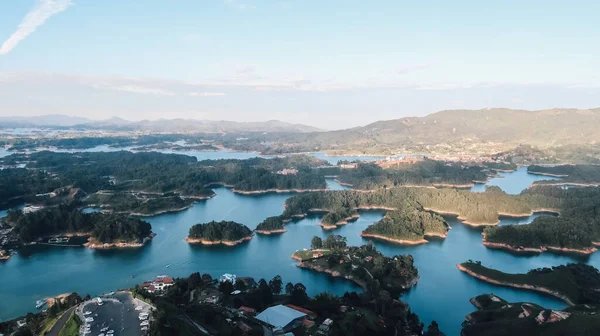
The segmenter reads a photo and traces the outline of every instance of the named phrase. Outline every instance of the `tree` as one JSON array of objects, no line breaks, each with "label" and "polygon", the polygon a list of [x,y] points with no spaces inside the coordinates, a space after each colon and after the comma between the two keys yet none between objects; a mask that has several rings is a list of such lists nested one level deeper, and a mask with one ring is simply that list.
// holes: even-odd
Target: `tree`
[{"label": "tree", "polygon": [[278,295],[281,293],[282,289],[282,279],[280,275],[276,275],[269,283],[269,286],[273,294]]},{"label": "tree", "polygon": [[236,290],[245,291],[247,290],[247,287],[245,282],[240,280],[237,280],[235,284],[235,288]]},{"label": "tree", "polygon": [[441,336],[445,335],[439,330],[439,327],[436,321],[432,321],[430,325],[428,326],[427,331],[425,334],[427,336]]},{"label": "tree", "polygon": [[294,285],[290,282],[288,282],[285,286],[285,293],[289,295],[291,295],[293,291],[294,287]]},{"label": "tree", "polygon": [[206,285],[207,284],[208,284],[212,282],[213,280],[211,276],[212,275],[206,274],[202,274],[202,279]]},{"label": "tree", "polygon": [[314,249],[321,249],[323,246],[323,242],[321,238],[317,236],[314,236],[312,239],[311,244],[311,248]]},{"label": "tree", "polygon": [[306,288],[302,283],[298,283],[294,285],[291,295],[290,302],[295,305],[303,305],[308,301],[308,297],[306,292]]},{"label": "tree", "polygon": [[231,294],[234,290],[234,285],[229,281],[221,281],[219,285],[219,291],[223,293],[223,294],[227,296]]},{"label": "tree", "polygon": [[323,243],[323,247],[331,249],[341,249],[346,247],[346,238],[340,235],[329,235]]}]

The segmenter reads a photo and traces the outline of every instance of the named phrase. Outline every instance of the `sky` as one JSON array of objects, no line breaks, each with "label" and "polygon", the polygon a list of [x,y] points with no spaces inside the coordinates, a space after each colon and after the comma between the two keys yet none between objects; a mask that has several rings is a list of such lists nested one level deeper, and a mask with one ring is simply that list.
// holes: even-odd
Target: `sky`
[{"label": "sky", "polygon": [[47,114],[62,114],[101,119],[117,116],[131,120],[174,118],[247,121],[279,120],[331,129],[353,127],[380,120],[423,115],[446,109],[477,109],[489,107],[528,109],[600,107],[600,26],[596,17],[600,11],[600,1],[578,1],[576,5],[561,1],[475,1],[235,0],[179,0],[175,1],[135,0],[0,0],[0,116],[31,116]]}]

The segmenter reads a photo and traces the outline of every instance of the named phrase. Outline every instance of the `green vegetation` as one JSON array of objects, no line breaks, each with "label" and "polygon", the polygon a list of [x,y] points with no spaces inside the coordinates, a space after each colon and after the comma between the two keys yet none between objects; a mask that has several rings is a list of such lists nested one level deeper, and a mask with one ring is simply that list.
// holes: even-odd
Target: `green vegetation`
[{"label": "green vegetation", "polygon": [[79,233],[90,234],[92,238],[102,243],[111,243],[116,241],[131,242],[139,242],[151,233],[151,225],[141,220],[122,215],[97,213],[83,214],[78,208],[76,203],[62,204],[56,207],[41,210],[25,214],[20,210],[10,210],[5,220],[10,224],[19,235],[23,242],[30,242],[42,237],[60,234],[75,234]]},{"label": "green vegetation", "polygon": [[188,238],[191,239],[197,239],[212,242],[226,241],[231,242],[251,237],[252,231],[247,226],[231,221],[222,221],[220,222],[213,221],[203,224],[195,224],[190,228]]},{"label": "green vegetation", "polygon": [[[551,247],[579,249],[591,249],[594,242],[600,242],[600,190],[596,188],[573,188],[565,190],[561,188],[537,187],[523,192],[522,195],[528,197],[545,197],[550,201],[546,207],[560,209],[560,216],[556,217],[550,216],[542,216],[535,219],[530,225],[507,225],[495,227],[489,227],[484,230],[485,238],[487,242],[506,244],[513,247],[526,247],[530,248]],[[555,206],[547,206],[554,202]]]},{"label": "green vegetation", "polygon": [[284,230],[285,221],[284,220],[281,216],[274,216],[266,218],[263,222],[262,222],[257,225],[256,230],[265,231],[271,231]]},{"label": "green vegetation", "polygon": [[[548,166],[540,166],[534,165],[528,167],[528,173],[541,174],[560,176],[565,176],[557,183],[570,183],[591,184],[600,184],[600,166],[594,165],[570,165]],[[547,180],[543,181],[535,181],[539,184],[552,183],[556,183],[556,181]]]},{"label": "green vegetation", "polygon": [[504,283],[530,286],[534,288],[544,288],[563,296],[567,298],[572,302],[576,304],[600,304],[600,272],[592,266],[584,264],[576,264],[572,263],[555,267],[534,269],[525,274],[511,274],[503,272],[483,266],[478,262],[471,261],[460,264],[465,268],[481,276]]},{"label": "green vegetation", "polygon": [[79,334],[79,329],[82,323],[77,315],[73,313],[72,315],[61,330],[60,329],[59,336],[78,336]]},{"label": "green vegetation", "polygon": [[[210,160],[198,162],[195,157],[177,154],[116,152],[58,153],[45,151],[29,154],[15,154],[0,159],[6,165],[26,163],[28,169],[5,169],[0,171],[0,207],[6,208],[25,201],[46,204],[62,200],[67,196],[39,198],[36,194],[48,193],[59,188],[77,189],[89,194],[102,190],[112,193],[113,197],[95,196],[88,202],[106,204],[114,210],[120,212],[130,211],[145,214],[188,206],[190,201],[168,197],[177,196],[192,198],[205,198],[215,195],[208,186],[218,184],[224,184],[239,192],[279,189],[323,189],[327,187],[322,172],[315,168],[326,164],[326,162],[307,156],[294,156],[287,158],[235,160]],[[296,168],[297,174],[280,174],[276,173],[286,168]],[[118,194],[122,192],[137,194],[135,195]]]},{"label": "green vegetation", "polygon": [[487,179],[487,175],[483,172],[481,167],[475,166],[464,166],[459,163],[447,163],[443,161],[425,160],[412,164],[403,164],[393,168],[384,169],[373,163],[358,163],[356,168],[352,169],[342,169],[339,174],[338,179],[341,182],[350,184],[357,189],[367,189],[388,188],[405,185],[417,185],[430,186],[435,184],[458,185],[470,185],[475,180],[481,181]]},{"label": "green vegetation", "polygon": [[384,218],[364,230],[362,233],[378,235],[393,239],[416,241],[422,239],[427,235],[438,235],[445,236],[448,229],[442,217],[433,213],[414,209],[405,208],[395,211],[388,212]]},{"label": "green vegetation", "polygon": [[585,305],[578,305],[559,311],[546,309],[535,304],[522,302],[510,303],[492,294],[482,295],[472,299],[481,302],[489,302],[492,297],[496,300],[491,304],[482,306],[479,310],[467,315],[467,320],[462,323],[462,336],[502,336],[506,335],[523,336],[539,335],[550,336],[595,336],[600,327],[599,306]]},{"label": "green vegetation", "polygon": [[413,286],[419,278],[417,269],[414,265],[414,258],[410,255],[397,255],[390,258],[385,256],[376,249],[372,244],[364,245],[360,247],[346,247],[345,238],[338,236],[331,239],[331,243],[328,242],[330,235],[323,245],[326,251],[319,250],[301,251],[296,252],[295,256],[302,260],[297,266],[323,272],[327,270],[331,274],[335,276],[342,276],[355,282],[371,293],[378,293],[383,288],[395,297],[399,296],[401,292]]},{"label": "green vegetation", "polygon": [[512,163],[502,162],[484,162],[483,165],[487,168],[492,170],[505,171],[513,171],[517,169],[518,168],[517,164],[510,162]]},{"label": "green vegetation", "polygon": [[85,204],[89,206],[100,207],[117,212],[129,213],[143,216],[147,216],[159,213],[171,211],[177,211],[189,207],[194,203],[194,199],[184,198],[176,194],[169,193],[160,195],[153,194],[118,192],[114,193],[96,193],[85,199]]},{"label": "green vegetation", "polygon": [[[413,314],[405,303],[397,301],[387,290],[381,288],[378,292],[368,293],[346,293],[340,297],[324,293],[309,298],[302,283],[285,283],[279,275],[268,281],[260,279],[257,285],[248,286],[238,279],[235,285],[225,282],[216,286],[203,278],[211,276],[195,273],[186,278],[176,279],[174,284],[164,295],[156,296],[141,291],[138,293],[153,301],[158,310],[153,314],[155,321],[151,325],[150,332],[151,336],[170,335],[201,335],[193,323],[201,324],[210,334],[227,335],[238,335],[242,332],[232,325],[240,327],[243,323],[249,327],[247,335],[263,335],[263,327],[250,318],[240,317],[239,313],[231,314],[231,311],[243,306],[253,308],[260,312],[272,305],[279,304],[291,304],[314,312],[314,326],[309,327],[301,326],[291,331],[297,335],[315,335],[320,325],[328,318],[333,321],[327,334],[334,336],[393,335],[400,336],[421,335],[424,328],[417,315]],[[207,292],[215,293],[217,287],[222,301],[217,305],[204,303],[198,293]],[[235,288],[242,292],[236,295],[228,294]],[[437,325],[434,321],[428,330],[437,329]],[[226,323],[227,318],[232,319],[234,323]]]}]

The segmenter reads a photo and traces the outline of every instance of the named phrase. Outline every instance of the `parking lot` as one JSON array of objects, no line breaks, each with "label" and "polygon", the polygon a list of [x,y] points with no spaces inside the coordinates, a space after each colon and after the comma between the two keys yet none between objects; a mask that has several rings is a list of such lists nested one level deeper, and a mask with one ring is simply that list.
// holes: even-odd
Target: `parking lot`
[{"label": "parking lot", "polygon": [[[95,336],[101,335],[112,336],[139,336],[146,335],[148,331],[142,330],[141,321],[139,317],[140,313],[148,314],[148,321],[150,320],[152,307],[144,302],[133,298],[129,292],[118,292],[108,297],[101,297],[102,305],[98,305],[98,300],[95,298],[82,304],[77,310],[77,313],[84,323],[80,334],[84,335]],[[91,318],[94,321],[85,322],[87,318]],[[89,325],[89,330],[85,330]]]}]

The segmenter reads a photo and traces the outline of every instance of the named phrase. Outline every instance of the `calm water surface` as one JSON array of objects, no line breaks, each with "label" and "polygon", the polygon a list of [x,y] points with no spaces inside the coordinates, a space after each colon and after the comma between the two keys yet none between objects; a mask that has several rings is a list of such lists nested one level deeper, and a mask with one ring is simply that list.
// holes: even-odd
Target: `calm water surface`
[{"label": "calm water surface", "polygon": [[[346,236],[350,245],[359,245],[368,242],[358,235],[364,228],[382,218],[383,212],[376,211],[362,212],[359,220],[333,231],[325,232],[318,225],[320,218],[316,216],[287,224],[285,234],[273,236],[256,236],[248,243],[232,247],[188,245],[184,240],[192,224],[216,220],[233,220],[253,228],[266,217],[281,214],[284,202],[292,194],[270,194],[258,196],[239,196],[224,188],[216,188],[217,196],[182,212],[148,218],[158,236],[146,247],[134,250],[96,251],[83,248],[36,247],[19,250],[19,254],[0,265],[0,276],[4,282],[0,294],[0,320],[11,318],[34,310],[35,300],[69,291],[93,295],[119,288],[126,288],[161,274],[182,277],[194,272],[209,273],[216,276],[226,273],[269,279],[279,273],[286,282],[303,282],[311,294],[327,291],[337,294],[359,289],[350,282],[298,269],[290,256],[296,250],[309,247],[311,238],[315,235],[323,237],[333,233]],[[410,253],[414,256],[421,278],[418,284],[403,297],[426,324],[435,319],[448,335],[458,335],[465,315],[474,310],[468,299],[479,294],[492,292],[510,301],[528,301],[537,303],[549,308],[564,308],[565,304],[551,297],[525,291],[493,286],[471,278],[456,269],[456,264],[470,259],[479,260],[485,265],[509,272],[524,272],[533,268],[553,266],[579,260],[600,267],[600,259],[598,253],[586,258],[546,253],[541,255],[518,256],[502,251],[486,249],[481,243],[481,230],[467,227],[452,217],[446,217],[452,228],[446,240],[436,240],[424,245],[407,247],[375,241],[376,247],[388,256]],[[501,181],[491,181],[509,192],[517,192],[527,187],[536,176],[527,176],[525,169],[512,173],[506,173]],[[527,224],[533,217],[502,219],[502,224]],[[331,189],[344,189],[338,183],[327,181]]]}]

